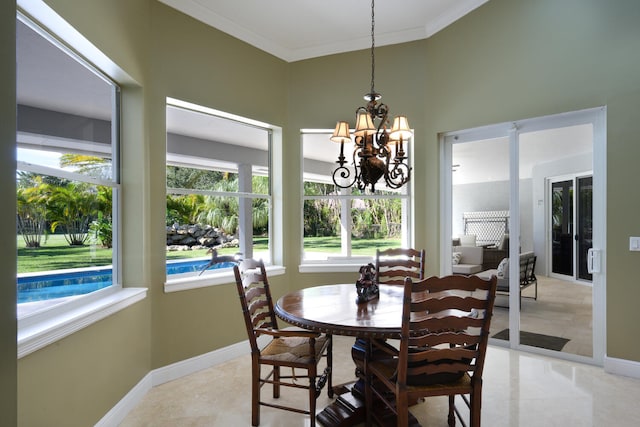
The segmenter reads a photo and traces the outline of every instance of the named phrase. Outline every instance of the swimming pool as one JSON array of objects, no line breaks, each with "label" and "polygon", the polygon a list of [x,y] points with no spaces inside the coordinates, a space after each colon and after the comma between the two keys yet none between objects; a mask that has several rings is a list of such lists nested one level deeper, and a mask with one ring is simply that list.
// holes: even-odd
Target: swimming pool
[{"label": "swimming pool", "polygon": [[[85,294],[110,286],[112,282],[112,271],[110,267],[86,269],[75,271],[49,274],[45,273],[18,277],[17,282],[17,304],[28,302],[40,301]],[[208,263],[210,259],[199,259],[201,260],[171,261],[167,263],[167,275],[195,272],[199,272]],[[228,262],[213,265],[210,269],[229,268],[235,264]]]}]

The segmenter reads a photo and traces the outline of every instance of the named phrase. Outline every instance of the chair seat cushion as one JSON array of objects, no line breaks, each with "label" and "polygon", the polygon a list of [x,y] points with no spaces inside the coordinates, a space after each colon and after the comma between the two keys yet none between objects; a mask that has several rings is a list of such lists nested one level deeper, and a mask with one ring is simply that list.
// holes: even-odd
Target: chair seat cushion
[{"label": "chair seat cushion", "polygon": [[307,364],[312,363],[314,356],[316,361],[320,359],[323,351],[327,343],[327,337],[323,335],[315,339],[315,355],[310,353],[310,347],[309,343],[310,339],[307,337],[286,337],[274,338],[261,352],[261,358],[267,360],[298,363],[303,364]]},{"label": "chair seat cushion", "polygon": [[458,388],[465,388],[470,389],[471,385],[471,378],[468,372],[465,372],[455,380],[443,382],[435,382],[428,384],[408,384],[408,390],[411,391],[418,389],[422,390],[429,389],[434,395],[438,393],[439,389],[446,390],[453,387]]}]

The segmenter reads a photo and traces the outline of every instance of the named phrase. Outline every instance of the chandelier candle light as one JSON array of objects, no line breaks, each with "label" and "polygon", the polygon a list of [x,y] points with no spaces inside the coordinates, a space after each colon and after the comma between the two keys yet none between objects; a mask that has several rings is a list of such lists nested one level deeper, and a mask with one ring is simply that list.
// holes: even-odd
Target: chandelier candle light
[{"label": "chandelier candle light", "polygon": [[337,162],[339,166],[333,171],[333,180],[336,186],[343,188],[348,188],[356,185],[359,190],[364,191],[369,185],[372,192],[376,191],[374,186],[383,175],[388,188],[399,189],[410,180],[411,169],[405,161],[407,159],[403,144],[413,135],[406,116],[395,116],[391,130],[386,130],[389,123],[388,114],[389,110],[386,104],[377,102],[382,96],[374,90],[375,70],[375,57],[374,53],[375,45],[374,31],[375,25],[374,0],[371,1],[371,85],[370,92],[363,97],[367,102],[366,106],[359,107],[356,111],[356,125],[354,135],[353,170],[344,165],[347,163],[344,153],[344,144],[351,141],[349,123],[345,121],[339,121],[330,140],[340,144],[340,154]]}]

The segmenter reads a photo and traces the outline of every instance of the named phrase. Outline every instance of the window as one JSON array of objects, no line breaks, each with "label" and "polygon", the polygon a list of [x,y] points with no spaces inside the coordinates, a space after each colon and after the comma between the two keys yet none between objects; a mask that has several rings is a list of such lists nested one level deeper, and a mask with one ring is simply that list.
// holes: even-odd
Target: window
[{"label": "window", "polygon": [[270,160],[271,130],[266,126],[204,107],[176,100],[170,99],[166,107],[167,127],[167,162],[166,167],[167,201],[166,216],[167,238],[167,281],[192,280],[201,276],[207,278],[209,283],[212,276],[223,274],[228,278],[233,261],[242,258],[262,258],[267,264],[272,259],[270,247],[271,199],[269,168]]},{"label": "window", "polygon": [[[360,191],[356,188],[341,189],[334,184],[332,177],[339,151],[339,146],[330,141],[331,130],[302,130],[304,164],[303,165],[303,262],[308,263],[329,261],[363,263],[363,259],[369,259],[375,256],[376,249],[392,247],[409,246],[410,185],[406,185],[396,191],[384,186],[383,180],[378,182],[375,193],[371,194]],[[349,150],[345,145],[345,156],[349,157]]]},{"label": "window", "polygon": [[19,15],[16,26],[17,54],[17,209],[18,319],[50,307],[118,284],[116,259],[117,237],[117,208],[119,181],[118,160],[119,112],[119,87],[108,78],[35,24]]}]

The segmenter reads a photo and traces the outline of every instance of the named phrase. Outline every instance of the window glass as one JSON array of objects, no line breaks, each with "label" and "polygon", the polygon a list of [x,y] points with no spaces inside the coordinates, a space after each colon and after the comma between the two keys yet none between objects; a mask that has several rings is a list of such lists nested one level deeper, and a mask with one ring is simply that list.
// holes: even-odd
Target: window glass
[{"label": "window glass", "polygon": [[167,266],[184,265],[186,271],[167,272],[168,279],[219,272],[232,267],[234,261],[243,258],[261,258],[266,262],[270,262],[269,229],[271,214],[269,167],[270,130],[224,117],[222,113],[201,106],[180,102],[180,106],[172,104],[169,100],[167,107],[167,163],[166,167],[167,201],[166,219],[167,231]]},{"label": "window glass", "polygon": [[[302,133],[304,165],[303,178],[303,234],[304,238],[303,259],[307,261],[375,256],[376,249],[395,247],[408,246],[409,236],[408,222],[409,204],[408,184],[396,190],[385,187],[383,178],[378,182],[374,192],[357,190],[356,186],[344,189],[334,185],[333,176],[340,149],[338,145],[330,141],[331,131],[326,130],[309,130]],[[353,144],[345,144],[344,152],[347,159],[353,150]]]},{"label": "window glass", "polygon": [[17,221],[18,316],[45,308],[55,303],[114,285],[114,242],[117,232],[113,229],[118,183],[117,156],[118,150],[118,115],[119,89],[115,84],[26,18],[19,16],[16,25],[17,89],[17,171],[16,175]]}]

